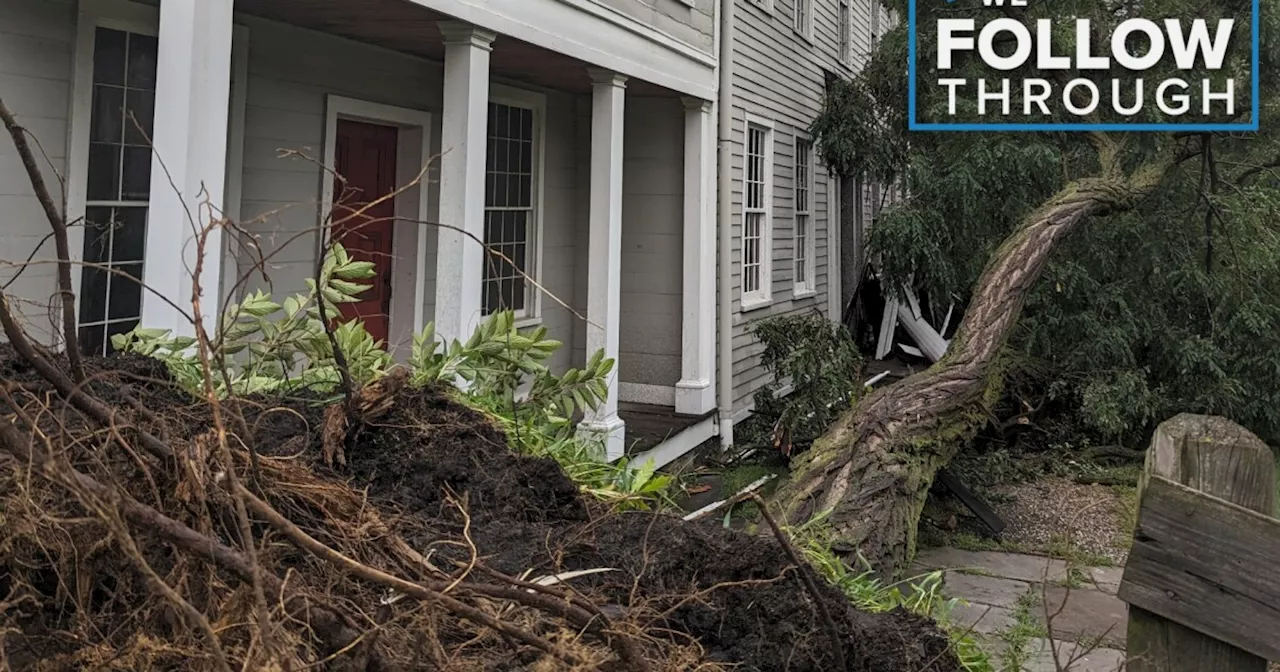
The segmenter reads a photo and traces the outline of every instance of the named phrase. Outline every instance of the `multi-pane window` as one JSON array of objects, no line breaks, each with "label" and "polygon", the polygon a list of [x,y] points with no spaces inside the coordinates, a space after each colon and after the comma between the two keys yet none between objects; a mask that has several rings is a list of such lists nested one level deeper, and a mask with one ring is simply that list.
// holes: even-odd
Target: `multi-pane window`
[{"label": "multi-pane window", "polygon": [[520,316],[528,315],[531,301],[525,274],[529,273],[529,261],[535,216],[534,204],[535,164],[535,111],[529,108],[491,102],[488,107],[488,127],[484,237],[486,246],[502,255],[486,254],[483,273],[482,306],[485,315],[508,308]]},{"label": "multi-pane window", "polygon": [[868,6],[870,21],[870,46],[874,49],[878,41],[880,34],[880,20],[881,6],[879,0],[868,0]]},{"label": "multi-pane window", "polygon": [[97,27],[93,59],[93,92],[90,125],[82,276],[80,289],[79,338],[83,350],[91,355],[110,352],[110,336],[132,330],[140,322],[142,281],[152,155],[150,144],[153,122],[157,53],[156,37]]},{"label": "multi-pane window", "polygon": [[810,291],[814,289],[813,277],[813,233],[811,227],[812,148],[809,141],[797,138],[795,153],[795,189],[794,200],[795,206],[794,229],[794,279],[797,291]]},{"label": "multi-pane window", "polygon": [[750,123],[747,128],[745,164],[745,192],[742,249],[742,289],[745,301],[766,301],[770,293],[770,280],[768,276],[769,234],[769,191],[771,184],[771,168],[769,164],[771,135],[770,128]]},{"label": "multi-pane window", "polygon": [[806,37],[810,36],[811,32],[811,4],[812,0],[794,0],[794,30]]},{"label": "multi-pane window", "polygon": [[852,20],[849,0],[840,0],[839,5],[839,52],[838,57],[843,62],[849,62],[852,50],[851,35],[851,20]]}]

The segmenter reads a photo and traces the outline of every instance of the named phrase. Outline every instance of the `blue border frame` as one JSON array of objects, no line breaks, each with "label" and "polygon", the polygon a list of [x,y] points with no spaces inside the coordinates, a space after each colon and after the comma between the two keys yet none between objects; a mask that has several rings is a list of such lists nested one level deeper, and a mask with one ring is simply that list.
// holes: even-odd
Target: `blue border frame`
[{"label": "blue border frame", "polygon": [[981,123],[942,123],[934,122],[922,123],[917,121],[917,85],[916,0],[908,0],[908,46],[909,52],[908,129],[912,131],[942,131],[963,132],[986,131],[1020,131],[1033,132],[1056,131],[1120,131],[1153,132],[1174,130],[1200,132],[1235,131],[1258,132],[1260,118],[1260,0],[1252,0],[1251,32],[1252,42],[1252,121],[1244,123],[1084,123],[1063,122],[1057,123],[1015,123],[1003,122]]}]

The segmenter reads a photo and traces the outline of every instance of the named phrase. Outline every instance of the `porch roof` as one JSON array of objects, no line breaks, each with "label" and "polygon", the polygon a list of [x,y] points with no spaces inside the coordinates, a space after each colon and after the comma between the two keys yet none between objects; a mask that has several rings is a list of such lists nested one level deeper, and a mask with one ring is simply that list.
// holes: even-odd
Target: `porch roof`
[{"label": "porch roof", "polygon": [[[439,62],[444,61],[444,43],[437,24],[454,18],[407,0],[236,0],[236,10],[246,14],[322,32]],[[512,80],[576,94],[590,94],[592,84],[587,70],[592,64],[564,54],[530,44],[510,36],[500,34],[493,46],[490,69],[495,78]],[[628,82],[628,89],[637,96],[672,97],[679,95],[670,89],[634,78]]]}]

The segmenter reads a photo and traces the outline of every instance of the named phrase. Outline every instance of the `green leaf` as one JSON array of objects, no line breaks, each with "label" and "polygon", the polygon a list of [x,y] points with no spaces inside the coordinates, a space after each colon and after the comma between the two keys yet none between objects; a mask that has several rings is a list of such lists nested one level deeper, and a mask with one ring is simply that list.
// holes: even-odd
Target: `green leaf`
[{"label": "green leaf", "polygon": [[350,281],[368,279],[376,276],[375,263],[367,261],[353,261],[339,266],[334,269],[334,274],[338,279]]}]

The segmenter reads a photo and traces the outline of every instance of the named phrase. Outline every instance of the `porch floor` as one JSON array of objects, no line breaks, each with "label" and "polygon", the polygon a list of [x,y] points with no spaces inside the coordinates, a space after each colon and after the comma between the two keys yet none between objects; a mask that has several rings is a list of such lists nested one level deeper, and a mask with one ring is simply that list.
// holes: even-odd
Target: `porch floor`
[{"label": "porch floor", "polygon": [[627,447],[626,455],[635,455],[651,449],[714,415],[715,411],[699,416],[677,414],[669,407],[626,402],[619,402],[618,415],[625,423]]}]

